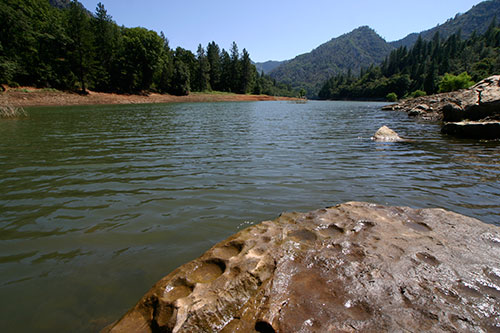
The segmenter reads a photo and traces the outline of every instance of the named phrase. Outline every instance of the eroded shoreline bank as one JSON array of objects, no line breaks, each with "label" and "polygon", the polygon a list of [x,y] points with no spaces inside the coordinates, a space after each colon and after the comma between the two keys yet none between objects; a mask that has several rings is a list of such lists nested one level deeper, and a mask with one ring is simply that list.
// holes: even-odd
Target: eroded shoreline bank
[{"label": "eroded shoreline bank", "polygon": [[75,93],[27,87],[9,89],[4,92],[0,93],[0,105],[11,105],[17,107],[50,106],[98,105],[117,104],[144,104],[167,103],[198,102],[225,102],[248,101],[266,101],[299,100],[296,98],[271,96],[267,95],[247,95],[228,93],[192,93],[186,96],[178,96],[163,94],[152,93],[147,95],[130,95],[109,93],[105,93],[89,91],[88,95],[83,95]]}]

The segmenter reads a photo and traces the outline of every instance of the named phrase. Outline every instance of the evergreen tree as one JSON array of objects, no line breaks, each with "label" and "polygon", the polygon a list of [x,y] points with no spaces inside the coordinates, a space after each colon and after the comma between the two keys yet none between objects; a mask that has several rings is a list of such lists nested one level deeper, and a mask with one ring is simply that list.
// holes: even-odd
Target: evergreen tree
[{"label": "evergreen tree", "polygon": [[172,79],[174,70],[172,56],[173,58],[172,52],[169,46],[169,41],[161,31],[160,36],[163,42],[162,51],[159,60],[158,69],[154,81],[155,87],[161,92],[168,92],[170,88],[171,80]]},{"label": "evergreen tree", "polygon": [[427,71],[425,76],[424,85],[424,89],[425,91],[428,95],[433,94],[437,92],[437,79],[438,81],[436,63],[434,62],[430,62],[427,66]]},{"label": "evergreen tree", "polygon": [[90,19],[89,15],[78,1],[73,0],[70,5],[68,13],[68,35],[71,40],[69,56],[70,56],[72,67],[77,77],[80,84],[80,88],[83,93],[86,93],[86,88],[87,76],[91,68],[93,60],[93,37],[90,27]]},{"label": "evergreen tree", "polygon": [[237,44],[233,41],[231,49],[231,54],[230,58],[231,62],[229,85],[230,85],[230,91],[235,92],[240,92],[240,77],[241,73],[239,57],[239,53]]},{"label": "evergreen tree", "polygon": [[204,50],[200,43],[197,50],[197,58],[198,62],[196,70],[196,82],[195,89],[198,91],[203,91],[210,90],[210,64],[208,60]]},{"label": "evergreen tree", "polygon": [[227,91],[227,92],[231,91],[232,85],[231,87],[232,79],[232,64],[231,59],[228,53],[228,52],[223,49],[222,49],[220,58],[221,60],[221,71],[220,90],[223,91]]},{"label": "evergreen tree", "polygon": [[210,83],[210,87],[215,90],[223,90],[221,87],[221,69],[220,50],[218,45],[213,41],[208,44],[206,53],[209,64],[210,72],[209,70]]},{"label": "evergreen tree", "polygon": [[95,18],[93,21],[93,31],[95,38],[95,44],[96,64],[93,71],[93,75],[94,85],[97,90],[104,91],[108,91],[112,90],[111,87],[112,64],[117,51],[119,39],[118,40],[119,31],[111,16],[107,14],[107,12],[103,4],[99,2],[96,7]]},{"label": "evergreen tree", "polygon": [[256,72],[255,67],[251,62],[250,56],[246,49],[243,49],[240,68],[241,68],[240,79],[240,92],[245,94],[251,92],[255,83],[255,76]]}]

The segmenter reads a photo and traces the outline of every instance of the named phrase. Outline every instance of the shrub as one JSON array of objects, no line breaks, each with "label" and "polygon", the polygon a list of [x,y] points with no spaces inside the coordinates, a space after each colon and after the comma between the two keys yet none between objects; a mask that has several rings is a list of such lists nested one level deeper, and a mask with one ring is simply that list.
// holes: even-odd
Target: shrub
[{"label": "shrub", "polygon": [[426,92],[421,90],[417,90],[413,92],[408,96],[411,98],[415,98],[419,97],[426,96]]},{"label": "shrub", "polygon": [[471,80],[471,76],[466,72],[464,72],[456,76],[456,75],[446,73],[441,79],[439,83],[439,92],[449,92],[458,90],[468,88],[475,83]]},{"label": "shrub", "polygon": [[392,92],[386,95],[386,99],[390,102],[396,102],[398,99],[398,97],[396,93]]}]

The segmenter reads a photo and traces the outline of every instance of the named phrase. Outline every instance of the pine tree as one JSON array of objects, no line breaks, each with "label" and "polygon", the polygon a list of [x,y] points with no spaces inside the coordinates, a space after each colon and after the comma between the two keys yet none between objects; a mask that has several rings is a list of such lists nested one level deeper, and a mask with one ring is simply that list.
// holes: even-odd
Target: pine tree
[{"label": "pine tree", "polygon": [[255,66],[251,62],[250,56],[246,49],[243,49],[240,69],[241,67],[240,82],[240,92],[245,94],[251,92],[255,83],[255,72],[256,74]]},{"label": "pine tree", "polygon": [[223,91],[227,91],[227,92],[231,91],[232,85],[231,87],[232,81],[232,64],[231,59],[228,53],[225,49],[222,49],[220,58],[221,60],[221,71],[220,90]]},{"label": "pine tree", "polygon": [[90,17],[81,4],[77,0],[72,0],[68,13],[68,35],[71,39],[70,52],[72,67],[80,83],[81,92],[86,93],[86,88],[87,76],[92,66],[93,44],[93,37],[90,27]]},{"label": "pine tree", "polygon": [[220,50],[218,45],[213,41],[208,44],[206,53],[209,64],[210,70],[209,74],[210,80],[210,85],[211,89],[218,90],[218,91],[223,90],[221,87],[221,69]]},{"label": "pine tree", "polygon": [[196,71],[197,75],[196,76],[195,89],[199,91],[203,91],[210,90],[210,65],[204,50],[200,43],[197,50],[197,62],[198,60]]},{"label": "pine tree", "polygon": [[241,71],[240,67],[239,54],[238,48],[236,43],[233,41],[231,49],[231,54],[230,58],[231,62],[230,75],[230,81],[229,83],[230,87],[230,91],[235,92],[240,92],[240,86],[241,88],[240,81]]},{"label": "pine tree", "polygon": [[154,83],[157,89],[161,92],[168,92],[170,88],[171,80],[172,79],[174,70],[172,60],[172,52],[169,46],[169,41],[161,31],[160,36],[163,42],[162,50],[161,54],[159,58],[159,62],[158,69],[155,76]]},{"label": "pine tree", "polygon": [[101,91],[111,91],[111,78],[113,57],[114,57],[117,51],[118,43],[118,36],[119,32],[116,24],[112,21],[112,17],[108,14],[103,4],[99,2],[96,7],[95,18],[93,21],[93,33],[95,37],[95,46],[96,64],[93,71],[93,76],[95,88]]}]

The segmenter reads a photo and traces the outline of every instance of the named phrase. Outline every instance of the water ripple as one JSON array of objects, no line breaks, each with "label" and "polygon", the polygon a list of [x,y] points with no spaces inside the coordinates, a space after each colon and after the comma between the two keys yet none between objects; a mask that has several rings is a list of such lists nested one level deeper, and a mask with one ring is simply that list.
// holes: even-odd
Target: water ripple
[{"label": "water ripple", "polygon": [[[30,119],[16,122],[0,122],[0,285],[2,292],[0,320],[8,330],[35,331],[96,331],[87,325],[97,316],[119,317],[153,283],[178,265],[198,256],[216,242],[247,226],[275,217],[284,211],[304,211],[353,200],[417,207],[440,207],[478,218],[485,222],[500,225],[500,142],[482,142],[454,139],[440,134],[439,125],[413,121],[403,113],[379,111],[380,103],[320,102],[297,104],[282,102],[262,102],[82,107],[29,109]],[[414,141],[406,143],[374,143],[369,138],[383,124]]]}]

